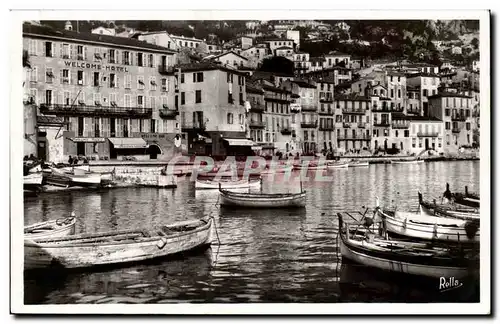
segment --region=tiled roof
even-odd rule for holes
[[[350,54],[346,54],[338,51],[330,51],[327,56],[350,56]]]
[[[263,83],[262,87],[265,91],[266,90],[274,92],[278,92],[283,93],[292,94],[292,92],[285,89],[279,88],[277,87],[264,84]]]
[[[68,39],[68,41],[80,42],[89,42],[107,44],[122,47],[132,47],[161,51],[167,53],[177,53],[174,51],[164,47],[152,44],[132,38],[120,37],[106,35],[86,33],[80,33],[75,31],[63,30],[57,30],[47,26],[42,26],[27,24],[23,24],[23,36],[36,36],[50,38],[59,38]]]
[[[237,53],[233,51],[229,51],[224,53],[222,53],[214,56],[210,59],[216,59],[222,56],[229,54],[233,54],[247,61],[248,61],[248,58],[245,57],[240,55]]]
[[[318,83],[324,83],[335,84],[335,82],[334,78],[330,77],[313,77],[312,79]]]
[[[246,85],[246,90],[248,93],[252,93],[263,94],[264,92],[261,86],[259,85],[254,84],[247,82]]]

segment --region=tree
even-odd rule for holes
[[[288,59],[284,57],[276,56],[272,56],[274,57],[264,59],[260,68],[258,70],[268,72],[279,73],[289,75],[294,75],[294,66],[293,62]]]

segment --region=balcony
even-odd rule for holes
[[[453,121],[465,122],[466,121],[466,117],[463,115],[454,115],[456,116],[452,116],[451,119]]]
[[[47,104],[40,104],[40,112],[44,114],[54,114],[62,116],[91,116],[89,117],[102,116],[104,117],[109,116],[133,117],[152,118],[152,108],[134,107],[101,106],[99,105],[95,106],[83,105],[73,105]]]
[[[343,108],[342,111],[343,114],[355,114],[364,115],[366,113],[366,109],[349,109]]]
[[[250,113],[251,112],[258,112],[260,113],[265,111],[265,106],[260,103],[251,103]]]
[[[319,116],[320,115],[334,116],[332,115],[334,115],[334,111],[332,109],[328,109],[330,110],[318,111]]]
[[[435,137],[439,136],[439,133],[437,132],[418,132],[417,135],[417,137]]]
[[[358,122],[357,125],[358,128],[366,128],[367,124],[367,123],[362,122]]]
[[[390,125],[389,121],[374,121],[373,126],[378,127],[389,127]]]
[[[342,125],[343,127],[344,128],[351,128],[351,123],[345,122],[344,121]]]
[[[304,128],[317,128],[318,124],[318,122],[316,121],[313,121],[309,122],[301,122],[301,127]]]
[[[460,133],[461,130],[458,128],[452,128],[452,132],[455,133]]]
[[[264,101],[268,101],[282,103],[290,103],[293,101],[290,99],[286,99],[286,97],[284,98],[279,97],[271,95],[265,95],[264,99],[266,100]]]
[[[168,66],[161,64],[158,66],[158,70],[159,74],[165,75],[172,74],[174,71],[174,67]]]
[[[320,102],[323,103],[333,103],[333,97],[320,97]]]
[[[179,111],[177,110],[168,109],[164,108],[159,110],[159,114],[161,118],[170,119],[176,119],[176,116],[179,115]]]
[[[399,108],[393,107],[387,106],[389,105],[383,106],[373,105],[372,110],[374,112],[402,112],[403,110],[403,108]]]
[[[186,121],[182,121],[181,124],[182,131],[199,130],[205,130],[206,128],[206,123],[203,122],[198,120],[199,121],[189,121],[191,122]]]
[[[282,135],[290,135],[292,134],[292,130],[289,128],[285,128],[280,131]]]
[[[249,127],[252,128],[265,128],[266,124],[262,121],[250,120],[249,123]]]
[[[371,140],[371,136],[366,134],[361,134],[357,133],[353,134],[352,133],[350,134],[341,134],[337,135],[337,140]]]
[[[335,129],[334,125],[321,125],[320,123],[319,130],[322,131],[333,131]]]
[[[392,122],[392,128],[395,129],[408,129],[410,125],[410,122],[408,121],[405,121],[401,122]]]
[[[317,110],[317,106],[313,105],[302,105],[301,108],[302,112],[316,112]]]

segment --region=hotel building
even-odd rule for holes
[[[37,140],[46,150],[38,150],[38,157],[53,162],[66,161],[69,155],[85,156],[94,159],[121,159],[131,157],[136,159],[165,158],[181,150],[180,135],[180,127],[177,121],[178,93],[174,91],[173,78],[166,73],[172,71],[176,59],[175,52],[166,48],[133,39],[96,34],[80,33],[70,30],[55,30],[49,27],[26,24],[23,27],[23,47],[28,53],[30,67],[27,71],[26,80],[26,88],[33,103],[37,108],[38,117],[56,117],[64,123],[55,134],[39,130]]]

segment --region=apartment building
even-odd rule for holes
[[[439,75],[435,74],[423,73],[417,73],[413,74],[407,74],[407,85],[414,87],[419,87],[420,91],[419,96],[420,100],[419,105],[421,107],[420,111],[422,116],[429,116],[429,110],[428,97],[438,94],[438,90],[440,85],[440,79]]]
[[[135,159],[167,158],[182,148],[174,146],[174,137],[179,134],[180,130],[176,117],[178,113],[174,108],[175,94],[170,85],[172,79],[163,72],[172,71],[176,56],[174,52],[163,47],[132,39],[98,34],[80,33],[70,30],[56,30],[49,27],[26,24],[23,27],[23,48],[28,54],[30,67],[26,72],[26,81],[28,92],[33,104],[37,106],[37,115],[47,122],[62,119],[65,127],[56,133],[41,131],[38,140],[45,149],[38,149],[39,158],[55,162],[67,161],[69,155],[77,155],[86,156],[92,159],[119,159],[132,155]],[[160,134],[162,139],[155,140]]]
[[[353,152],[364,149],[369,149],[371,146],[371,141],[372,137],[371,132],[371,98],[366,96],[361,96],[357,94],[345,95],[335,97],[335,103],[337,107],[342,113],[342,126],[337,128],[336,129],[337,149],[341,152]]]
[[[246,86],[247,99],[250,105],[249,114],[247,119],[249,131],[247,136],[259,145],[264,143],[264,130],[266,126],[263,115],[265,111],[264,92],[261,86],[257,84],[247,83]]]
[[[337,120],[340,123],[342,119],[342,115],[341,111],[336,109],[336,105],[334,103],[334,91],[335,81],[332,79],[321,79],[316,82],[316,91],[318,95],[318,116],[319,120],[318,133],[318,150],[325,152],[327,151],[332,152],[337,148],[335,134],[335,124]]]
[[[310,70],[310,66],[311,62],[309,60],[309,53],[303,52],[295,52],[293,55],[292,61],[294,62],[294,67],[297,75],[302,75],[306,73]]]
[[[435,117],[417,116],[405,115],[401,113],[392,115],[392,129],[388,138],[384,140],[383,145],[392,148],[399,148],[402,153],[409,155],[413,154],[417,155],[427,150],[433,150],[439,153],[443,152],[443,138],[444,130],[443,123],[440,119]]]

